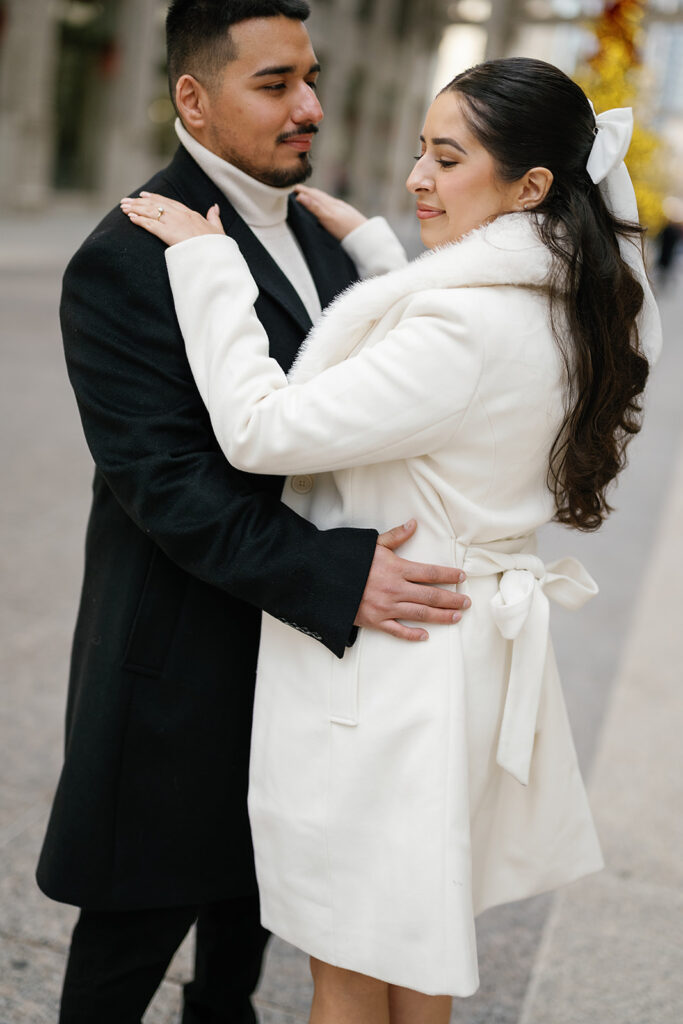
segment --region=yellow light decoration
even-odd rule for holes
[[[614,0],[606,3],[602,14],[592,25],[598,44],[597,50],[576,74],[576,80],[592,100],[597,113],[616,107],[633,106],[635,122],[633,138],[626,160],[635,188],[641,221],[654,235],[662,226],[666,219],[661,205],[667,190],[662,168],[662,142],[655,134],[643,126],[646,120],[642,67],[639,51],[643,18],[648,0]]]

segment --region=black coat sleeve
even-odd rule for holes
[[[375,549],[376,531],[351,529],[319,530],[280,502],[281,481],[244,474],[231,467],[219,449],[187,363],[159,240],[134,227],[116,211],[94,232],[71,261],[64,278],[61,319],[68,373],[76,396],[88,446],[97,467],[126,513],[172,560],[189,573],[318,638],[340,658],[349,640]]]

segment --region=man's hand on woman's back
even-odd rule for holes
[[[469,598],[452,590],[443,589],[445,585],[455,585],[464,581],[465,575],[460,569],[414,562],[400,558],[394,551],[413,535],[417,527],[416,521],[412,520],[379,536],[371,569],[355,621],[356,626],[378,629],[400,638],[411,641],[428,640],[427,629],[405,625],[401,620],[431,624],[452,624],[458,621],[470,604]]]

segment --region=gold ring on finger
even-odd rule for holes
[[[165,211],[164,206],[160,206],[156,209],[158,209],[158,215],[157,220],[161,220],[162,217]]]

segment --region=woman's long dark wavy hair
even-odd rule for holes
[[[605,491],[625,464],[626,443],[640,430],[641,406],[638,402],[648,375],[648,364],[640,349],[636,319],[643,302],[643,288],[619,252],[619,235],[640,246],[641,227],[614,219],[585,169],[595,135],[595,118],[582,89],[556,67],[527,57],[488,61],[458,75],[443,91],[458,93],[469,129],[494,159],[499,178],[505,182],[518,181],[531,167],[545,167],[553,173],[553,183],[544,201],[534,210],[540,236],[556,259],[549,283],[552,327],[567,368],[568,384],[565,419],[550,452],[549,485],[556,498],[556,520],[584,531],[596,530],[611,510]]]

